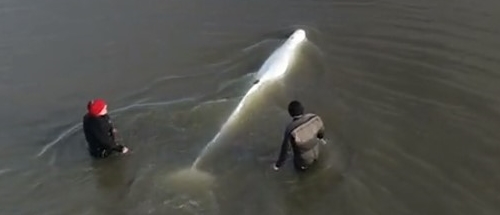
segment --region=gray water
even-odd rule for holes
[[[499,143],[500,113],[500,72],[500,28],[500,1],[444,0],[256,1],[146,1],[0,0],[0,112],[3,119],[0,124],[0,214],[273,214],[365,214],[479,215],[500,213],[500,147]],[[285,79],[265,93],[233,131],[232,137],[219,143],[199,166],[200,172],[172,180],[168,176],[191,165],[227,118],[251,84],[250,74],[256,71],[273,50],[296,28],[306,29],[310,43],[301,51],[299,60]],[[321,166],[308,174],[296,175],[289,159],[284,168],[276,172],[270,168],[277,157],[283,129],[287,122],[286,104],[293,99],[301,100],[308,111],[317,113],[324,119],[329,142],[322,150]],[[80,125],[87,100],[99,96],[107,100],[122,143],[132,148],[131,154],[94,162],[88,155]]]

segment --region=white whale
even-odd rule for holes
[[[231,129],[239,121],[241,121],[244,116],[251,115],[250,110],[250,104],[255,104],[258,95],[262,96],[263,94],[258,92],[264,92],[263,87],[271,85],[276,81],[281,79],[289,70],[301,45],[307,40],[305,31],[301,29],[298,29],[279,47],[274,51],[255,74],[255,82],[243,97],[229,117],[222,126],[219,131],[205,147],[201,152],[190,168],[182,170],[170,176],[171,179],[175,179],[175,181],[183,181],[183,182],[200,180],[213,181],[213,177],[209,174],[198,170],[198,165],[213,146],[220,140],[222,136],[227,135],[231,133]]]
[[[193,164],[195,168],[207,151],[219,138],[227,129],[232,126],[235,121],[244,113],[243,108],[249,105],[250,101],[259,90],[265,85],[267,85],[281,78],[285,75],[293,61],[298,49],[302,43],[306,41],[306,34],[304,30],[298,29],[278,48],[275,50],[259,69],[255,76],[255,80],[254,84],[245,95],[231,114],[226,122],[224,123],[219,131],[203,150]]]
[[[256,75],[256,79],[255,83],[262,81],[267,81],[274,80],[280,78],[287,72],[292,60],[293,60],[296,51],[303,42],[307,40],[305,31],[301,29],[298,29],[277,49],[272,53],[270,57],[266,60],[259,70]]]

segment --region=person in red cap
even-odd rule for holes
[[[96,99],[88,102],[87,107],[88,111],[83,118],[83,129],[88,146],[89,151],[90,155],[96,158],[103,158],[107,157],[115,152],[121,153],[123,154],[128,152],[128,148],[122,145],[116,143],[115,138],[115,134],[116,130],[111,122],[109,115],[107,113],[107,105],[105,101],[101,99]]]

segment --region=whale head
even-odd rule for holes
[[[303,29],[299,29],[295,31],[294,32],[291,36],[290,36],[288,40],[293,44],[297,44],[302,42],[306,40],[306,33]]]

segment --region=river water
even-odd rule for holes
[[[0,124],[0,214],[18,215],[101,214],[310,214],[485,215],[500,214],[500,143],[500,84],[500,29],[499,0],[344,0],[208,1],[152,0],[146,1],[0,0],[0,112],[3,119]],[[206,153],[198,172],[172,177],[174,173],[190,167],[250,87],[252,74],[292,31],[299,27],[307,31],[308,41],[287,76],[260,96],[233,131],[231,140],[218,142],[216,147]],[[301,100],[307,111],[318,113],[325,120],[328,144],[322,147],[321,165],[309,173],[297,176],[290,161],[277,173],[270,168],[277,157],[283,129],[288,121],[285,105],[293,99]],[[122,143],[130,147],[133,153],[98,161],[92,160],[88,155],[80,124],[88,100],[96,97],[106,98]]]

